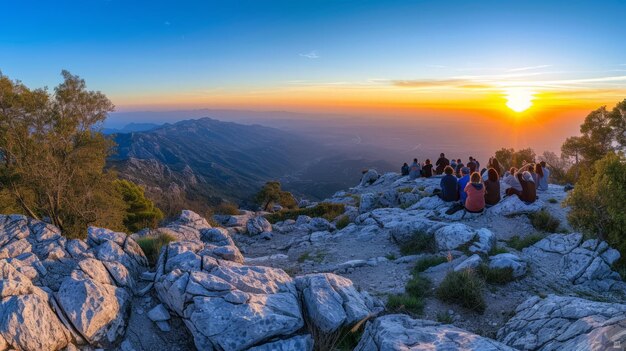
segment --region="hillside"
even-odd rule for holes
[[[186,208],[202,211],[223,199],[244,203],[268,180],[277,179],[283,183],[285,188],[299,195],[315,199],[321,199],[359,180],[361,169],[374,166],[388,170],[390,165],[382,161],[371,161],[343,156],[340,152],[305,136],[258,125],[246,125],[207,118],[188,120],[162,126],[148,131],[116,134],[115,139],[118,145],[117,154],[110,159],[110,165],[116,168],[123,177],[145,186],[148,196],[155,200],[167,213],[172,214]]]

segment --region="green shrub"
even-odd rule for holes
[[[548,202],[552,204],[554,204],[558,203],[558,200],[554,198],[550,198],[549,200],[548,198]]]
[[[423,231],[416,231],[410,238],[409,240],[405,242],[400,245],[400,251],[402,255],[409,255],[416,254],[424,252],[434,252],[436,248],[434,236],[427,233]]]
[[[154,266],[157,261],[162,247],[166,245],[171,242],[176,240],[176,238],[169,234],[163,233],[156,236],[150,237],[144,237],[137,240],[137,244],[139,245],[146,256],[150,265],[150,266]]]
[[[532,234],[521,238],[518,235],[514,236],[507,242],[508,246],[515,249],[519,251],[536,243],[544,238],[544,236],[539,234]]]
[[[423,310],[424,304],[423,299],[415,296],[411,296],[407,294],[401,294],[397,295],[389,295],[387,303],[387,309],[396,312],[407,312],[417,314],[421,314]]]
[[[405,291],[408,295],[420,298],[427,296],[430,292],[432,286],[432,282],[427,278],[423,277],[418,274],[414,274],[411,280],[408,281],[405,287]]]
[[[343,215],[337,220],[335,225],[337,229],[342,229],[346,227],[351,223],[349,218],[347,215]]]
[[[396,190],[399,193],[408,193],[412,192],[413,188],[409,187],[403,187],[405,188],[400,188]]]
[[[415,266],[414,268],[414,272],[418,273],[427,270],[428,268],[436,266],[445,262],[447,262],[447,258],[442,256],[429,256],[421,259],[417,261]]]
[[[451,324],[453,323],[453,319],[452,316],[447,313],[443,313],[441,312],[437,314],[437,321],[441,323],[447,324]]]
[[[436,290],[436,296],[441,300],[445,302],[457,304],[480,313],[484,312],[486,307],[482,292],[484,282],[470,269],[456,272],[454,271],[449,272]]]
[[[534,228],[540,231],[551,233],[556,233],[560,225],[560,220],[554,217],[546,210],[542,209],[543,210],[528,215],[529,218]]]
[[[513,270],[511,267],[499,268],[490,268],[487,264],[483,264],[479,266],[477,271],[485,280],[487,283],[496,284],[505,284],[514,280],[513,274]]]
[[[626,159],[623,154],[610,153],[596,162],[587,172],[583,172],[575,187],[568,195],[565,201],[565,205],[570,207],[568,218],[571,225],[586,234],[607,241],[613,247],[620,251],[621,257],[619,264],[626,267]]]
[[[393,253],[389,253],[384,256],[390,261],[393,261],[397,258],[395,254]]]
[[[506,248],[495,245],[494,245],[488,253],[489,256],[493,256],[504,253],[508,253],[509,252]]]
[[[318,263],[321,263],[324,259],[326,255],[326,253],[322,251],[315,252],[317,253],[306,252],[299,256],[297,260],[300,264],[308,260]]]
[[[298,216],[303,215],[314,217],[321,217],[331,221],[341,215],[345,212],[345,204],[321,203],[316,206],[311,208],[288,209],[279,211],[278,212],[266,215],[265,217],[271,224],[289,219],[297,219]]]
[[[126,215],[123,221],[124,225],[129,231],[133,233],[145,228],[155,228],[164,216],[162,211],[156,207],[153,201],[145,197],[144,188],[132,182],[125,180],[114,180],[113,185],[120,194],[127,205]]]

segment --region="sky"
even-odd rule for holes
[[[612,106],[626,97],[626,28],[623,24],[626,1],[510,1],[448,0],[426,1],[321,1],[125,1],[117,0],[63,1],[0,0],[3,15],[0,24],[0,72],[33,87],[57,85],[63,68],[85,79],[90,89],[103,91],[121,111],[213,108],[343,113],[349,115],[391,116],[418,121],[429,116],[452,116],[472,120],[491,118],[508,123],[540,125],[570,123],[578,125],[589,111],[603,105]]]

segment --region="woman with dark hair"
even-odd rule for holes
[[[501,200],[500,187],[500,183],[499,176],[497,172],[494,168],[489,168],[487,172],[488,176],[487,180],[484,181],[486,191],[485,196],[485,201],[487,208],[496,204]]]
[[[464,191],[467,195],[464,206],[468,212],[477,213],[482,212],[485,207],[485,187],[483,183],[480,175],[478,172],[474,172],[470,177],[470,182],[465,186]]]
[[[488,168],[493,168],[497,173],[500,178],[503,174],[503,169],[498,160],[494,157],[492,158],[491,158],[489,163]]]
[[[433,166],[431,163],[430,159],[426,159],[425,163],[422,167],[422,176],[427,178],[432,177],[433,173],[432,171],[433,167]]]

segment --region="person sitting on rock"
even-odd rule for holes
[[[461,160],[462,159],[457,159],[457,161],[455,171],[456,176],[459,178],[462,176],[461,173],[461,171],[464,166],[464,165]]]
[[[537,185],[537,189],[541,191],[547,191],[549,186],[549,177],[550,173],[549,169],[546,168],[546,163],[545,161],[541,161],[540,163],[536,165],[536,173],[540,176]]]
[[[487,207],[492,206],[496,204],[501,200],[500,187],[500,183],[499,176],[497,172],[494,168],[489,168],[487,172],[488,178],[484,182],[486,194],[485,192],[485,203]]]
[[[470,170],[470,174],[472,174],[478,170],[478,166],[476,162],[474,161],[473,157],[470,156],[469,158],[469,162],[468,162],[467,166]]]
[[[477,171],[471,174],[469,183],[465,185],[464,192],[466,195],[466,199],[464,203],[465,208],[468,212],[475,213],[479,213],[483,211],[485,207],[485,187],[483,183],[480,175]]]
[[[410,171],[409,174],[411,180],[415,179],[421,176],[421,167],[416,157],[410,167]]]
[[[443,173],[446,166],[450,165],[450,161],[446,158],[444,153],[441,153],[439,158],[436,163],[436,174],[439,175]]]
[[[422,168],[422,176],[428,178],[432,177],[433,173],[432,171],[433,167],[433,166],[431,163],[430,159],[426,159],[425,163]]]
[[[539,176],[535,171],[536,167],[535,164],[530,164],[528,170],[528,171],[531,175],[535,184],[537,185],[539,180]]]
[[[453,173],[457,172],[456,171],[456,159],[452,159],[450,162],[450,166],[453,170]],[[445,167],[444,169],[444,174],[445,172]]]
[[[511,193],[516,195],[524,202],[528,204],[535,202],[537,198],[536,189],[536,185],[533,178],[532,174],[527,170],[533,165],[527,164],[521,168],[515,175],[520,184],[522,188],[522,192],[515,189],[511,190]]]
[[[444,175],[440,182],[441,191],[438,196],[444,201],[449,202],[457,201],[459,196],[458,181],[457,177],[454,174],[454,169],[450,166],[446,166],[444,169]]]
[[[405,162],[401,168],[401,175],[404,176],[408,176],[409,174],[409,169],[410,171],[408,164]]]
[[[466,197],[467,199],[467,194],[465,191],[466,186],[470,181],[470,169],[467,167],[463,167],[461,170],[462,177],[458,180],[459,188],[459,198],[462,205],[465,205]]]
[[[510,195],[514,194],[514,190],[518,192],[522,192],[522,188],[521,185],[515,176],[517,172],[517,168],[513,167],[509,170],[509,171],[505,173],[503,180],[504,183],[510,187],[506,190],[506,195]]]

